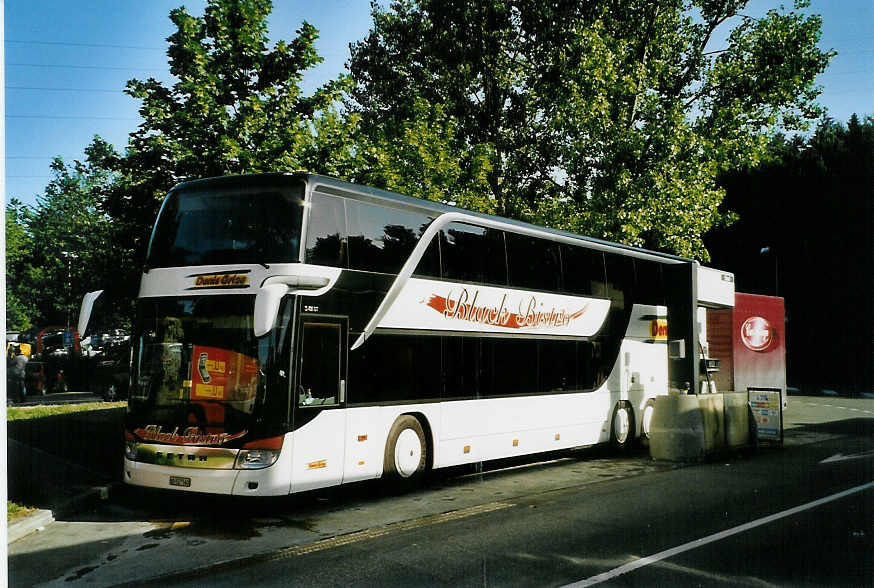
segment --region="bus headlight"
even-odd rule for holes
[[[135,436],[131,433],[125,429],[124,435],[125,441],[125,445],[124,454],[126,459],[130,461],[136,461],[137,453],[137,440]]]
[[[235,464],[235,469],[259,469],[268,467],[277,461],[281,450],[284,439],[283,435],[271,438],[258,440],[246,443],[238,453]]]
[[[260,449],[241,449],[238,454],[235,465],[235,469],[257,469],[269,467],[279,458],[280,450]]]

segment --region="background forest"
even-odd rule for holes
[[[738,291],[785,296],[789,312],[789,385],[857,392],[874,389],[872,327],[874,119],[867,115],[833,122],[816,103],[816,79],[834,54],[817,48],[822,20],[802,13],[806,1],[755,19],[743,16],[744,0],[625,0],[582,3],[568,0],[531,3],[514,0],[402,0],[372,8],[373,26],[365,38],[353,42],[347,72],[305,96],[300,81],[321,59],[314,47],[319,32],[304,21],[291,40],[269,44],[266,21],[272,6],[267,0],[211,0],[201,17],[178,8],[169,14],[176,31],[166,40],[173,85],[148,78],[128,81],[126,92],[140,103],[141,121],[122,152],[96,136],[80,161],[53,160],[52,178],[32,208],[12,198],[6,205],[7,331],[70,323],[85,292],[103,287],[117,303],[114,320],[120,327],[129,321],[149,234],[163,194],[179,181],[215,175],[304,169],[424,198],[692,258],[736,273]],[[708,50],[713,35],[725,35],[725,49]]]

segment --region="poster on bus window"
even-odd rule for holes
[[[254,398],[257,386],[258,364],[255,358],[225,349],[195,345],[193,349],[191,375],[191,400],[243,401]]]

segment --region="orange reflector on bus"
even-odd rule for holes
[[[274,437],[252,441],[243,445],[243,449],[258,449],[281,450],[285,436]]]
[[[358,435],[357,439],[359,443],[360,442],[363,442],[367,440],[367,436],[366,434],[364,435]]]
[[[466,454],[470,453],[471,446],[467,445],[465,447],[464,445],[463,452]]]
[[[518,439],[514,439],[512,443],[513,448],[514,447],[518,447],[519,443]]]
[[[320,460],[318,461],[312,462],[308,464],[308,469],[319,469],[326,468],[326,464],[327,464],[326,460]]]
[[[557,433],[555,435],[555,440],[560,440],[560,435],[561,434]]]

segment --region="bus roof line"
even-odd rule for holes
[[[659,252],[584,235],[576,234],[568,231],[535,225],[527,222],[454,207],[443,203],[418,198],[369,186],[355,184],[320,174],[305,174],[309,181],[318,183],[312,189],[330,194],[348,197],[350,192],[377,200],[383,200],[389,203],[400,203],[425,212],[432,212],[438,215],[450,213],[466,214],[477,223],[484,220],[505,223],[510,230],[518,233],[520,228],[537,231],[536,236],[557,240],[555,237],[562,237],[572,240],[564,242],[594,246],[604,251],[619,251],[643,258],[656,260],[663,263],[678,262],[691,263],[691,259],[668,253]],[[339,194],[334,190],[341,190]],[[320,190],[323,186],[326,190]]]

